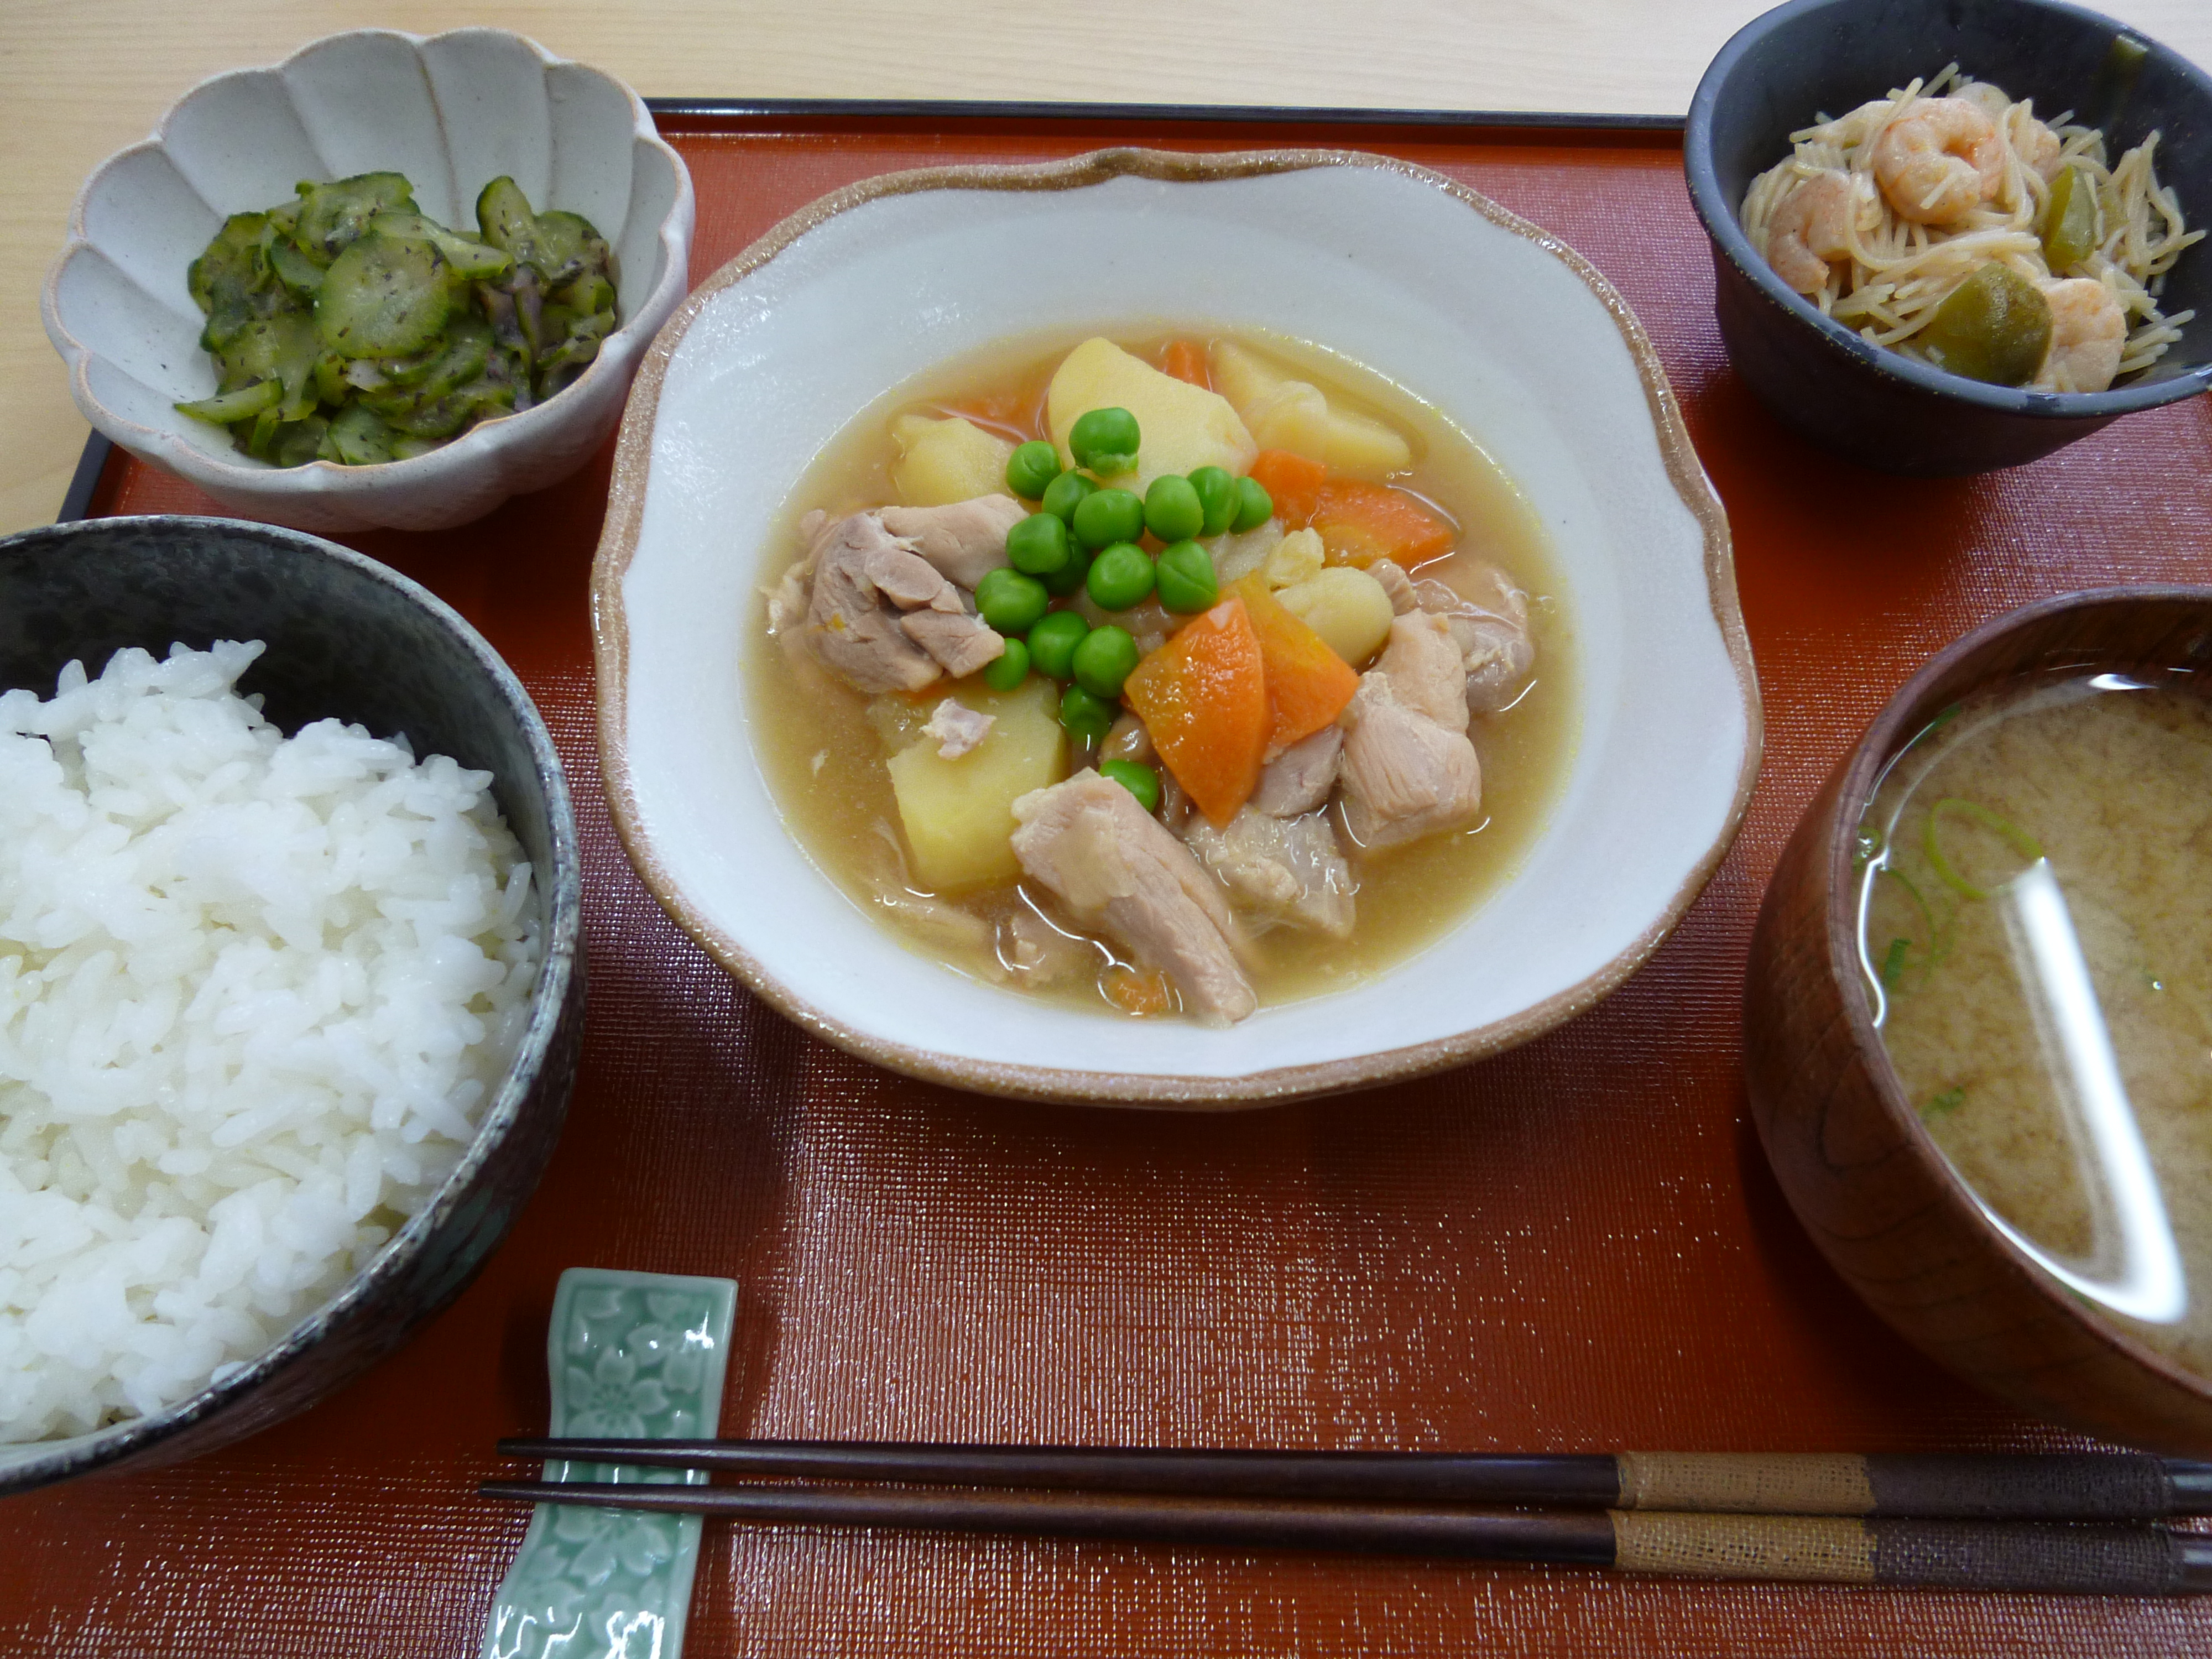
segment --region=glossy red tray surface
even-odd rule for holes
[[[1787,1210],[1751,1128],[1740,1071],[1739,1000],[1752,917],[1780,845],[1820,778],[1924,655],[1973,624],[2040,595],[2112,582],[2212,580],[2212,402],[2142,414],[2034,466],[1973,480],[1905,482],[1834,463],[1778,428],[1728,368],[1712,319],[1710,261],[1668,135],[821,118],[670,124],[699,188],[695,281],[814,196],[873,173],[957,160],[1039,160],[1109,143],[1359,143],[1443,170],[1564,237],[1616,283],[1654,336],[1733,526],[1741,592],[1766,699],[1766,766],[1740,842],[1676,936],[1607,1003],[1513,1054],[1415,1085],[1249,1115],[1185,1115],[1014,1104],[910,1084],[808,1038],[745,993],[669,922],[633,875],[610,828],[596,769],[586,592],[608,463],[459,532],[345,538],[432,586],[482,629],[532,688],[568,763],[585,837],[592,1012],[568,1133],[536,1198],[477,1283],[398,1357],[305,1417],[199,1462],[0,1501],[0,1651],[52,1654],[469,1656],[526,1516],[472,1496],[498,1436],[543,1427],[544,1325],[558,1272],[576,1263],[734,1277],[741,1290],[726,1433],[1043,1442],[1496,1449],[2031,1449],[2081,1443],[1969,1390],[1891,1335],[1830,1273]],[[1645,1581],[1581,1571],[1041,1541],[708,1527],[689,1642],[702,1655],[1117,1655],[2171,1653],[2212,1649],[2212,1604]],[[95,496],[100,513],[217,510],[188,487],[118,455]]]

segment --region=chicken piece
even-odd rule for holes
[[[865,574],[876,590],[901,610],[908,611],[927,608],[945,614],[959,615],[966,613],[960,591],[929,562],[895,541],[870,550],[864,564]]]
[[[1177,981],[1188,1010],[1209,1024],[1231,1024],[1254,1012],[1258,1001],[1231,949],[1236,926],[1219,889],[1185,846],[1144,811],[1129,791],[1093,770],[1018,799],[1012,848],[1024,872],[1054,893],[1078,924],[1103,930],[1146,966],[1164,969]]]
[[[988,495],[948,505],[928,507],[891,506],[880,509],[881,519],[890,533],[911,543],[915,551],[949,579],[971,592],[990,570],[1006,565],[1006,541],[1008,532],[1029,514],[1029,508],[1010,495]]]
[[[1462,732],[1451,731],[1397,702],[1389,677],[1370,670],[1341,718],[1346,734],[1341,775],[1341,794],[1347,830],[1361,849],[1370,851],[1408,842],[1473,821],[1480,807],[1480,768],[1474,749]]]
[[[975,616],[922,609],[908,613],[900,623],[904,634],[919,644],[955,679],[975,673],[1005,653],[1005,639]]]
[[[1394,617],[1389,639],[1373,671],[1388,675],[1396,701],[1449,730],[1464,733],[1468,720],[1468,676],[1461,647],[1445,618],[1418,611]]]
[[[947,759],[958,758],[977,748],[995,722],[994,717],[969,708],[952,696],[947,696],[939,701],[927,722],[920,728],[923,735],[939,741],[938,755]]]
[[[1249,805],[1260,811],[1278,818],[1295,817],[1323,805],[1336,783],[1344,740],[1343,730],[1334,723],[1290,746],[1264,766]]]
[[[1317,814],[1282,819],[1246,805],[1224,829],[1217,830],[1200,817],[1184,834],[1187,843],[1201,861],[1230,890],[1237,906],[1340,939],[1348,937],[1353,926],[1355,884],[1327,816]]]
[[[1467,697],[1471,713],[1479,716],[1509,707],[1525,684],[1534,665],[1535,648],[1529,626],[1528,596],[1495,566],[1479,570],[1472,580],[1473,599],[1432,578],[1415,584],[1415,592],[1423,611],[1444,617],[1460,647],[1468,678]]]
[[[1392,560],[1382,558],[1376,560],[1366,567],[1368,573],[1381,583],[1390,600],[1395,616],[1404,616],[1419,608],[1413,581],[1404,570]]]
[[[857,514],[830,524],[816,514],[805,520],[812,547],[808,559],[811,581],[804,636],[820,660],[856,688],[866,693],[919,690],[940,678],[940,665],[923,647],[900,627],[900,612],[878,589],[869,571],[880,555],[903,552],[872,514]],[[886,568],[902,575],[911,574],[893,561],[885,560]]]

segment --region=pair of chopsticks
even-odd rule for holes
[[[2014,1590],[2171,1595],[2212,1591],[2212,1535],[2155,1525],[2166,1517],[2212,1513],[2212,1465],[2136,1454],[1978,1455],[1638,1453],[1559,1455],[1158,1449],[795,1441],[653,1441],[571,1438],[501,1440],[503,1455],[837,1485],[663,1485],[629,1481],[485,1481],[485,1497],[703,1515],[759,1523],[869,1527],[1583,1565],[1694,1577]]]

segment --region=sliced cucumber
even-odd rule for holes
[[[615,303],[615,289],[604,275],[588,271],[557,291],[553,297],[580,315],[605,310],[611,313]]]
[[[325,270],[289,241],[279,238],[268,251],[269,269],[291,295],[311,304],[323,283]]]
[[[381,234],[423,237],[437,247],[458,277],[471,281],[499,276],[510,269],[514,262],[508,254],[487,244],[456,234],[420,213],[386,210],[378,213],[370,227]]]
[[[611,252],[586,220],[556,210],[537,215],[511,179],[494,179],[477,201],[481,241],[422,215],[402,174],[376,172],[326,183],[301,182],[294,200],[264,213],[232,216],[188,270],[188,288],[207,319],[200,341],[218,367],[217,396],[179,407],[198,418],[228,426],[237,447],[283,466],[317,458],[366,465],[426,453],[483,418],[531,408],[580,374],[615,325]]]
[[[251,419],[276,406],[284,395],[282,383],[272,378],[204,399],[173,405],[179,411],[198,420],[225,426]]]
[[[304,252],[327,260],[335,258],[364,234],[372,217],[381,210],[416,211],[410,186],[404,175],[393,173],[372,173],[322,184],[302,181],[298,189],[301,198],[295,238]]]
[[[351,465],[374,465],[394,459],[392,441],[396,434],[382,419],[365,407],[356,404],[345,409],[331,420],[319,453],[325,459]]]
[[[276,465],[287,467],[302,465],[317,458],[330,422],[317,414],[280,423],[269,447],[268,459]]]
[[[483,240],[520,261],[534,256],[538,233],[536,218],[523,191],[509,176],[503,175],[490,181],[480,194],[477,205],[478,226]]]
[[[313,325],[301,313],[287,312],[265,319],[255,319],[241,325],[216,356],[220,373],[219,386],[227,391],[266,379],[276,379],[291,393],[312,381],[313,365],[320,349]]]
[[[345,357],[385,359],[416,356],[430,347],[444,328],[454,307],[455,289],[446,259],[427,239],[392,237],[373,233],[352,243],[336,259],[325,276],[315,304],[315,326],[325,347]]]
[[[538,244],[537,262],[548,285],[565,283],[584,275],[606,272],[610,264],[610,250],[588,221],[575,214],[556,210],[538,216]]]
[[[203,313],[211,316],[227,307],[244,307],[267,280],[262,252],[270,231],[268,216],[258,212],[232,215],[188,270],[188,289]]]

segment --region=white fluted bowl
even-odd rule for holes
[[[313,42],[276,67],[230,72],[206,80],[174,105],[150,137],[112,156],[90,176],[73,207],[68,242],[47,276],[41,310],[49,336],[69,365],[75,402],[92,425],[136,455],[179,474],[232,509],[316,532],[446,528],[478,518],[511,496],[557,483],[592,455],[614,426],[641,353],[685,292],[695,203],[688,171],[635,94],[614,78],[503,31],[469,27],[428,38],[387,30],[356,30]],[[276,467],[234,450],[224,430],[178,413],[173,405],[216,391],[215,363],[197,343],[205,320],[187,291],[187,270],[228,216],[291,200],[297,180],[338,179],[372,170],[404,173],[425,214],[461,230],[473,229],[476,196],[493,177],[511,174],[535,207],[580,212],[605,235],[617,256],[617,326],[586,373],[553,398],[525,412],[484,421],[447,445],[417,458],[373,465]]]

